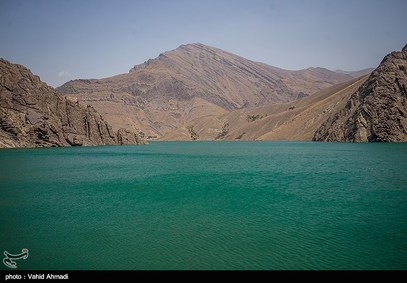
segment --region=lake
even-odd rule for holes
[[[268,269],[407,269],[407,144],[280,142],[153,142],[145,146],[117,146],[27,149],[0,149],[0,252],[19,253],[24,248],[29,249],[29,258],[16,261],[19,269],[129,270],[138,269]],[[2,264],[0,269],[8,269]]]

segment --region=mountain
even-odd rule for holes
[[[393,52],[385,57],[377,69],[375,69],[368,79],[348,100],[345,107],[340,110],[323,124],[315,133],[314,140],[319,141],[345,141],[364,142],[368,141],[393,142],[407,142],[407,44],[400,52]]]
[[[143,139],[137,134],[121,129],[116,133],[112,128],[92,107],[82,107],[77,102],[66,99],[57,94],[55,90],[42,82],[39,77],[34,75],[24,66],[13,64],[0,58],[0,147],[40,147],[94,145],[104,145],[136,143],[143,143]]]
[[[78,80],[71,81],[57,88],[58,92],[72,99],[77,99],[81,105],[92,105],[115,129],[124,128],[131,130],[141,130],[149,136],[159,138],[167,136],[181,128],[189,128],[188,133],[192,130],[191,126],[203,120],[214,118],[241,109],[249,109],[273,103],[287,103],[310,95],[325,88],[353,79],[351,75],[338,73],[322,68],[310,68],[305,70],[293,71],[284,70],[261,63],[254,62],[216,48],[197,43],[180,46],[174,50],[161,54],[155,59],[151,59],[140,65],[135,66],[127,73],[104,79]]]
[[[351,76],[355,78],[358,78],[369,74],[373,72],[374,70],[374,68],[369,68],[365,69],[357,71],[348,71],[337,69],[339,70],[335,70],[336,73],[346,74]]]
[[[311,141],[317,129],[327,120],[339,110],[345,107],[347,101],[356,90],[367,80],[368,75],[360,78],[336,85],[325,89],[305,98],[287,103],[273,104],[269,104],[265,106],[248,109],[242,109],[234,111],[215,117],[206,117],[187,127],[182,127],[164,136],[161,140],[191,140],[193,129],[193,136],[198,139],[203,140],[294,140]]]

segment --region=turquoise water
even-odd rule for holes
[[[145,146],[99,147],[0,150],[0,252],[18,253],[23,248],[29,249],[29,259],[16,261],[19,269],[407,269],[407,144],[365,144],[278,142],[155,142]],[[2,263],[0,269],[7,269]]]

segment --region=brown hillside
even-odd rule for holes
[[[301,140],[308,141],[312,140],[315,131],[330,117],[339,109],[343,108],[349,98],[360,86],[367,79],[367,75],[363,77],[339,84],[323,90],[303,99],[287,103],[275,104],[271,104],[264,106],[251,109],[243,109],[224,114],[217,117],[208,117],[200,120],[193,124],[195,131],[201,140]],[[185,139],[190,139],[187,129],[183,127],[163,137],[164,140]]]
[[[116,129],[122,127],[132,130],[143,130],[147,136],[160,138],[164,136],[178,139],[185,135],[185,130],[188,126],[198,123],[202,124],[221,115],[240,109],[248,109],[274,103],[284,103],[308,96],[327,87],[353,79],[350,75],[337,73],[321,68],[313,68],[297,71],[289,71],[251,61],[224,51],[198,43],[194,44],[183,45],[172,51],[166,52],[157,57],[131,69],[129,73],[99,80],[76,80],[67,83],[56,89],[63,95],[76,99],[83,105],[91,105],[102,114],[105,119]],[[174,130],[182,134],[173,134]],[[208,135],[212,131],[209,126]]]

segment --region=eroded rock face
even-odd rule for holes
[[[346,107],[337,113],[320,127],[315,133],[314,140],[319,141],[340,141],[363,142],[407,142],[407,44],[401,52],[393,52],[385,57],[377,69],[371,74],[369,78],[351,97],[346,105]]]
[[[20,65],[13,64],[0,58],[0,147],[41,147],[107,145],[119,144],[117,133],[113,132],[112,127],[104,121],[100,114],[90,106],[82,107],[77,102],[66,99],[57,94],[54,89],[42,82],[38,76],[34,76],[28,69]],[[129,143],[143,143],[143,138],[129,140]]]
[[[145,143],[144,136],[143,134],[131,132],[131,131],[122,128],[118,130],[117,137],[118,144],[122,145],[129,144],[143,144]]]

